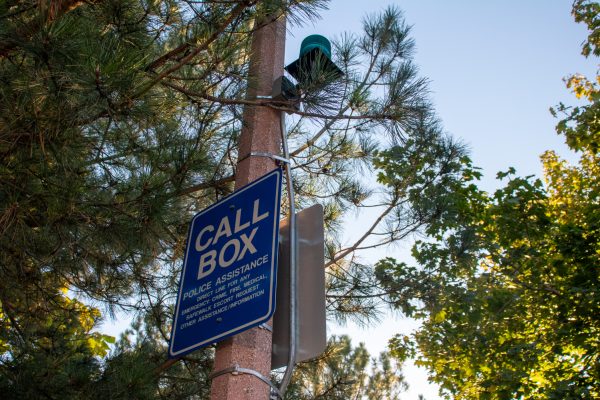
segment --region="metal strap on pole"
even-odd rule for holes
[[[250,152],[245,156],[238,160],[238,164],[251,156],[263,157],[272,159],[276,161],[281,165],[289,165],[290,161],[289,158],[285,158],[271,153],[261,152]]]
[[[285,158],[274,154],[262,152],[252,152],[248,155],[251,156],[257,156],[270,158],[285,164],[289,164],[290,162],[289,157],[285,157]]]
[[[289,220],[290,260],[290,334],[288,363],[283,377],[279,389],[282,394],[285,394],[287,387],[290,383],[296,359],[298,329],[297,300],[297,242],[296,219],[294,193],[292,177],[290,165],[288,160],[288,164],[285,165],[287,190],[289,201]],[[280,122],[281,126],[282,145],[285,159],[289,159],[289,154],[285,124],[285,113],[281,112]]]
[[[276,385],[272,383],[269,379],[257,371],[250,369],[241,367],[236,364],[235,365],[213,373],[207,377],[211,380],[219,376],[224,375],[230,373],[233,375],[246,374],[254,376],[258,378],[269,386],[274,393],[281,399],[283,399],[283,396],[279,389]]]

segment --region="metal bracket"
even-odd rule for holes
[[[258,328],[261,328],[266,330],[272,333],[273,332],[273,328],[269,325],[265,323],[258,325]]]
[[[254,376],[258,378],[269,386],[274,393],[278,398],[283,399],[283,396],[278,387],[274,384],[266,377],[257,371],[247,368],[240,367],[238,364],[234,364],[234,366],[226,368],[222,370],[213,373],[207,377],[211,380],[219,376],[224,375],[230,373],[235,376],[242,374],[246,374]]]
[[[260,152],[251,152],[250,151],[249,156],[255,156],[271,158],[272,159],[286,164],[290,164],[290,160],[286,158],[270,153]]]
[[[281,164],[290,164],[290,159],[285,158],[271,153],[261,152],[250,152],[250,153],[238,160],[238,164],[251,156],[264,157],[269,158],[276,161]]]

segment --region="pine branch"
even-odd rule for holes
[[[85,4],[93,4],[98,3],[103,0],[50,0],[49,8],[47,5],[47,0],[38,1],[38,9],[43,18],[34,18],[16,33],[19,40],[27,40],[34,36],[44,27],[50,24],[63,16],[67,13]],[[6,57],[19,46],[19,41],[13,39],[0,42],[0,58]],[[37,7],[31,7],[29,10],[35,9]]]
[[[323,128],[322,128],[306,142],[306,143],[290,153],[291,158],[313,145],[333,124],[337,120],[331,119],[326,122]],[[377,80],[382,76],[380,75],[375,79],[366,87],[368,78],[373,70],[375,63],[376,57],[371,57],[369,65],[362,81],[358,86],[357,90],[361,90],[362,91],[367,90],[374,85]],[[342,107],[338,113],[339,116],[342,116],[350,107],[348,103],[346,106]]]
[[[187,55],[181,59],[178,63],[155,76],[144,87],[134,94],[132,95],[132,99],[138,98],[140,97],[161,81],[187,64],[201,52],[207,49],[211,43],[218,39],[225,29],[248,8],[256,4],[256,0],[252,1],[244,1],[237,4],[226,19],[218,26],[210,37]]]
[[[180,361],[180,358],[172,358],[174,359],[169,359],[165,361],[153,370],[153,372],[156,376],[160,376],[161,374],[179,361]]]
[[[284,105],[286,102],[276,103],[269,99],[246,100],[242,99],[230,99],[213,96],[206,93],[201,93],[190,91],[184,88],[178,87],[182,92],[190,95],[203,98],[210,101],[233,105],[263,106],[271,108],[279,111],[283,111],[289,114],[295,114],[301,116],[329,120],[361,120],[370,119],[389,120],[394,121],[398,119],[398,115],[384,113],[356,115],[340,114],[330,115],[312,112],[306,112],[298,110],[289,106]],[[176,87],[169,83],[163,83],[166,85],[175,89]]]
[[[361,244],[367,239],[380,223],[396,206],[396,202],[391,202],[388,207],[384,210],[374,222],[356,242],[351,246],[337,253],[332,260],[325,264],[324,268],[327,268],[335,264],[339,261],[344,258],[349,254],[357,250]]]
[[[177,196],[182,196],[186,195],[202,190],[215,187],[220,187],[227,183],[233,182],[235,179],[235,175],[231,175],[217,180],[214,180],[195,185],[182,189],[175,194]]]

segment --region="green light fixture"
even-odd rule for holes
[[[323,36],[315,34],[307,37],[302,41],[301,45],[300,54],[300,59],[304,56],[310,51],[314,49],[320,49],[330,60],[331,56],[331,45],[329,40]]]
[[[343,76],[343,72],[331,59],[331,45],[329,40],[323,36],[315,34],[307,37],[301,42],[300,54],[299,58],[284,68],[285,70],[301,84],[305,83],[310,84],[317,79],[318,74],[327,74],[330,79],[334,80]]]

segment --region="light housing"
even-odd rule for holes
[[[331,45],[329,40],[323,36],[319,35],[311,35],[302,40],[299,58],[284,68],[302,86],[309,86],[315,84],[320,85],[322,79],[325,85],[328,81],[333,81],[344,75],[340,68],[331,60]]]

